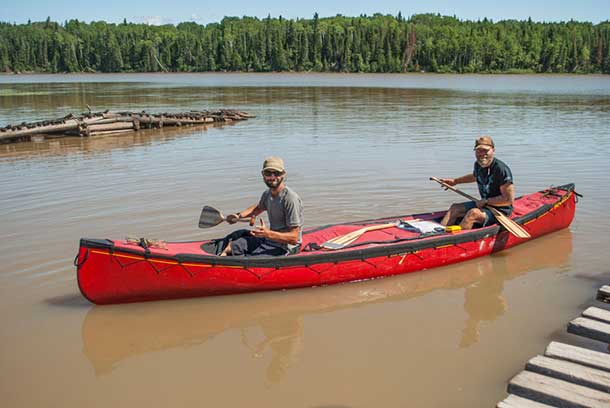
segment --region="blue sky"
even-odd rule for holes
[[[175,24],[186,21],[194,21],[201,24],[220,21],[224,16],[252,16],[263,18],[269,14],[273,17],[282,16],[286,18],[311,18],[316,11],[322,18],[339,14],[346,16],[370,15],[377,13],[396,15],[400,10],[405,18],[413,14],[430,12],[445,15],[454,15],[460,19],[476,20],[486,17],[496,21],[507,19],[526,20],[529,16],[535,21],[566,21],[571,19],[596,23],[610,19],[610,0],[558,0],[554,1],[526,0],[506,0],[500,1],[480,0],[460,1],[438,0],[418,1],[400,0],[341,0],[337,1],[323,0],[295,1],[285,0],[266,0],[262,1],[244,0],[215,1],[205,0],[167,0],[163,1],[121,0],[86,1],[80,0],[4,0],[0,12],[0,21],[12,23],[25,23],[30,19],[34,21],[43,21],[49,16],[54,21],[63,22],[70,19],[76,19],[87,22],[101,20],[109,22],[122,22],[124,17],[130,22],[156,24]]]

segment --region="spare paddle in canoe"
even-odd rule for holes
[[[349,245],[355,241],[362,236],[365,232],[383,229],[392,227],[396,227],[398,225],[397,221],[396,222],[390,223],[368,226],[337,237],[325,242],[320,246],[323,248],[333,250],[341,249]]]

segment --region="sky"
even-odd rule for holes
[[[48,16],[53,21],[62,23],[73,18],[84,22],[101,21],[120,23],[125,18],[128,22],[154,24],[175,24],[192,21],[202,24],[221,21],[224,16],[249,16],[261,18],[281,16],[288,19],[304,18],[310,19],[316,11],[320,17],[330,17],[339,14],[346,16],[372,15],[376,13],[396,15],[400,11],[404,17],[422,13],[438,13],[449,16],[455,16],[462,20],[477,20],[487,18],[496,21],[509,19],[524,20],[529,19],[540,22],[553,22],[573,20],[597,23],[610,19],[610,0],[505,0],[501,1],[485,0],[429,0],[425,1],[401,0],[314,0],[302,1],[280,0],[230,0],[225,2],[216,0],[167,0],[161,1],[119,0],[86,1],[80,0],[4,0],[0,10],[0,21],[21,24],[29,21],[44,21]]]

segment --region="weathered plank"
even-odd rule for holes
[[[557,342],[551,342],[545,351],[545,356],[569,361],[610,372],[610,354],[599,352]]]
[[[598,291],[597,296],[597,300],[602,301],[600,302],[610,303],[610,285],[603,285]]]
[[[552,405],[567,407],[608,408],[610,405],[610,394],[535,373],[527,371],[523,371],[515,376],[509,383],[508,392],[519,396]]]
[[[582,317],[579,317],[569,322],[567,331],[571,333],[584,336],[595,340],[602,341],[606,343],[610,343],[610,324]]]
[[[93,124],[88,126],[87,128],[90,132],[105,131],[117,130],[128,129],[134,129],[134,125],[133,120],[128,121],[118,121],[113,123]]]
[[[610,323],[610,311],[596,307],[588,307],[582,314],[583,317],[589,318],[595,320],[602,321],[600,322]]]
[[[61,132],[78,128],[80,123],[77,119],[73,119],[71,120],[67,120],[62,123],[44,126],[38,126],[29,128],[25,126],[20,127],[13,130],[6,130],[0,133],[0,140],[9,139],[41,133]]]
[[[545,404],[541,403],[510,394],[506,399],[502,401],[497,404],[496,408],[549,408],[552,406]]]
[[[591,388],[605,392],[610,392],[610,372],[605,371],[588,367],[567,361],[550,358],[542,356],[536,356],[529,361],[526,365],[526,369],[533,372]]]

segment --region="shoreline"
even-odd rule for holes
[[[76,73],[44,74],[32,73],[16,75],[0,74],[0,97],[24,96],[24,92],[30,95],[56,92],[51,84],[83,83],[93,87],[97,84],[124,84],[147,83],[170,88],[192,87],[205,88],[302,88],[407,89],[454,90],[484,92],[524,92],[540,94],[573,94],[610,95],[610,75],[600,74],[583,75],[579,74],[458,74],[402,73],[369,74],[365,73],[270,72],[226,72],[170,73]],[[20,89],[28,86],[36,86],[36,89]],[[98,92],[106,92],[102,88]]]
[[[59,76],[80,75],[84,76],[93,75],[182,75],[237,74],[280,75],[292,74],[297,75],[395,75],[399,76],[418,75],[455,75],[459,76],[480,75],[484,76],[505,75],[528,75],[543,76],[547,75],[552,76],[609,76],[610,74],[605,74],[601,72],[582,73],[578,72],[566,73],[568,72],[539,72],[524,70],[510,70],[508,71],[497,71],[489,72],[485,71],[477,72],[433,72],[429,71],[409,72],[345,72],[323,71],[140,71],[109,72],[97,71],[51,72],[39,71],[11,72],[0,72],[0,77],[16,76],[55,75]]]

